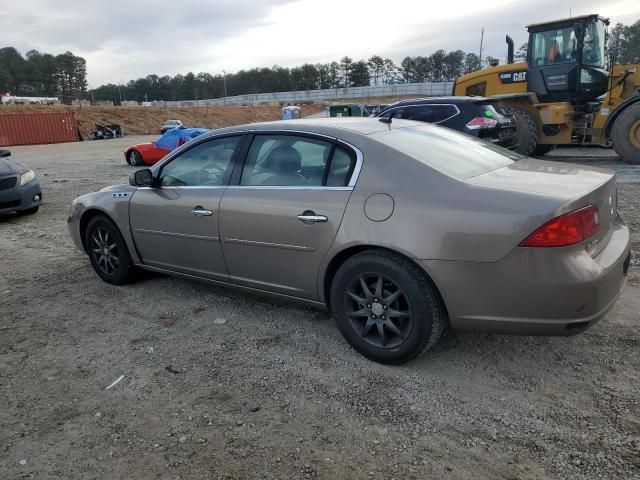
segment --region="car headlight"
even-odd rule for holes
[[[32,170],[28,170],[28,171],[20,175],[20,186],[24,185],[35,178],[35,174]]]

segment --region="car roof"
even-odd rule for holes
[[[204,136],[214,136],[223,133],[231,133],[240,131],[285,130],[340,136],[340,130],[366,135],[387,130],[392,127],[422,126],[425,123],[416,121],[393,119],[393,125],[383,122],[378,118],[368,117],[332,117],[328,118],[322,118],[287,120],[255,123],[217,129]]]
[[[442,96],[438,97],[433,97],[409,99],[396,102],[386,108],[407,105],[434,104],[448,103],[449,104],[463,104],[467,103],[471,104],[487,102],[491,101],[485,97],[479,96]]]

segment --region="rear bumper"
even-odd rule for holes
[[[480,133],[479,138],[506,148],[513,148],[517,147],[517,136],[516,129],[512,127],[506,127],[502,126],[498,127],[479,131]]]
[[[553,249],[537,248],[516,248],[502,260],[493,263],[473,262],[421,261],[423,266],[438,286],[448,310],[452,327],[461,330],[534,335],[572,335],[585,330],[601,319],[612,307],[624,287],[630,256],[630,241],[629,230],[619,216],[615,221],[609,243],[594,259],[580,246]]]

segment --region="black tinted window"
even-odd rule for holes
[[[405,108],[401,118],[411,120],[433,123],[441,120],[440,115],[440,105],[420,105],[418,106],[413,106]]]
[[[483,96],[485,95],[486,87],[486,82],[481,82],[466,88],[466,95],[471,96]]]
[[[448,119],[454,116],[458,113],[458,108],[454,105],[442,105],[441,110],[441,121],[447,120]]]

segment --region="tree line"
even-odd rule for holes
[[[23,56],[13,47],[0,48],[0,92],[20,96],[61,97],[62,103],[69,103],[73,100],[83,98],[87,93],[86,62],[84,58],[76,56],[70,51],[55,56],[48,53],[41,53],[36,50],[30,50]]]
[[[440,50],[428,56],[405,57],[399,66],[390,59],[375,55],[368,59],[354,60],[346,55],[339,61],[314,64],[307,63],[291,68],[278,66],[248,69],[226,74],[195,73],[179,74],[172,77],[152,74],[120,85],[114,84],[103,85],[91,91],[94,100],[112,100],[117,103],[123,100],[149,101],[158,100],[195,100],[237,95],[351,87],[432,81],[436,82],[451,81],[461,74],[471,72],[480,68],[481,63],[477,55],[459,50],[450,52]]]
[[[631,63],[635,64],[640,63],[640,19],[631,25],[625,25],[618,23],[612,28],[609,37],[608,49],[611,57],[618,63]]]

